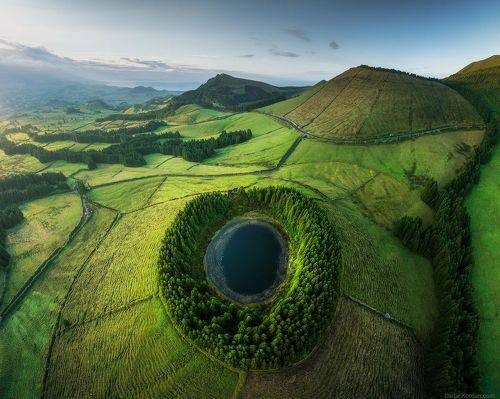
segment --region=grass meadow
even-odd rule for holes
[[[500,392],[500,349],[498,344],[500,337],[500,320],[498,312],[500,308],[500,272],[498,268],[498,244],[500,240],[500,205],[498,199],[500,195],[500,186],[498,178],[500,171],[500,149],[497,145],[492,160],[481,168],[481,178],[479,184],[474,187],[466,202],[468,211],[471,217],[471,225],[473,252],[475,263],[471,276],[472,281],[475,291],[475,297],[481,320],[479,334],[478,358],[484,393]]]
[[[53,251],[65,243],[70,233],[79,222],[82,214],[81,201],[77,194],[70,193],[54,195],[23,204],[20,208],[24,214],[25,220],[19,225],[7,231],[7,247],[12,257],[9,268],[6,292],[2,302],[2,308],[7,304],[43,261],[48,258]]]

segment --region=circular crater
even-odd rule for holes
[[[326,210],[319,203],[295,190],[282,187],[271,187],[248,190],[238,189],[227,192],[203,194],[188,202],[166,232],[158,259],[160,283],[169,314],[187,337],[212,355],[232,366],[244,369],[275,369],[293,364],[305,358],[316,345],[333,317],[337,301],[338,270],[341,264],[340,244]]]
[[[288,257],[288,249],[286,241],[274,225],[264,220],[245,218],[238,218],[226,223],[213,237],[207,249],[205,256],[205,269],[209,280],[218,290],[231,299],[240,303],[246,304],[264,301],[273,295],[277,286],[285,279]]]

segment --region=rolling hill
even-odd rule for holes
[[[177,97],[173,103],[177,107],[188,104],[196,104],[204,107],[222,109],[236,109],[241,110],[264,105],[289,98],[297,94],[304,89],[300,87],[277,87],[263,82],[238,78],[225,74],[218,74],[199,87],[195,90],[188,91]]]
[[[414,75],[393,70],[361,66],[350,69],[325,83],[319,84],[295,98],[265,107],[263,111],[284,117],[299,125],[312,134],[326,138],[351,139],[401,134],[433,129],[446,126],[465,125],[480,123],[481,119],[471,104],[455,91],[435,80],[418,77]]]

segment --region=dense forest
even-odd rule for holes
[[[24,219],[22,212],[16,204],[26,201],[42,197],[57,190],[67,189],[66,178],[62,173],[53,173],[37,174],[29,173],[31,174],[13,175],[0,179],[0,270],[7,270],[10,260],[10,256],[5,247],[6,230],[13,227],[19,223]]]
[[[94,143],[98,142],[105,143],[119,143],[127,141],[134,137],[136,135],[152,132],[159,128],[168,126],[168,124],[163,121],[153,120],[143,125],[132,127],[124,127],[112,130],[96,129],[88,130],[79,132],[75,131],[71,131],[48,134],[39,134],[35,132],[29,132],[28,134],[35,142],[45,142],[43,143],[65,140],[69,140],[81,143]]]
[[[489,113],[483,113],[487,121],[486,133],[482,143],[476,150],[474,156],[448,185],[440,190],[435,182],[430,182],[422,192],[422,199],[436,210],[434,221],[430,226],[425,227],[421,219],[405,217],[401,220],[396,228],[396,233],[409,248],[429,258],[433,264],[434,276],[439,302],[439,316],[435,327],[434,336],[428,349],[426,358],[427,378],[429,389],[433,396],[442,396],[446,393],[456,392],[475,393],[479,392],[479,374],[476,357],[479,320],[473,297],[473,290],[469,277],[473,264],[469,215],[462,199],[479,180],[480,174],[480,166],[490,160],[500,126],[500,122]]]
[[[217,357],[231,365],[246,369],[260,369],[273,368],[289,365],[303,358],[315,345],[332,318],[337,298],[336,290],[338,273],[341,262],[338,238],[323,208],[313,200],[292,189],[281,187],[264,189],[234,190],[226,194],[218,193],[203,194],[191,201],[177,217],[165,236],[160,254],[159,265],[163,290],[170,312],[187,336]],[[282,298],[269,306],[239,306],[217,294],[207,281],[203,271],[203,254],[209,239],[216,229],[233,217],[249,211],[257,211],[272,217],[285,231],[290,239],[291,258],[290,273],[294,273],[291,277],[290,288]]]
[[[0,137],[0,147],[7,155],[18,154],[30,154],[44,163],[59,160],[76,163],[86,163],[90,169],[95,169],[98,163],[120,163],[126,166],[135,167],[146,165],[144,155],[158,153],[183,157],[186,161],[200,162],[213,155],[216,149],[243,142],[249,140],[252,136],[251,130],[239,130],[241,131],[227,132],[223,131],[217,138],[183,141],[179,132],[167,132],[159,134],[152,133],[129,137],[124,141],[101,150],[73,151],[69,149],[49,150],[37,145],[27,143],[17,144],[11,141],[6,136]]]

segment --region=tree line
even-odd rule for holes
[[[390,68],[380,67],[375,67],[363,64],[359,66],[359,67],[372,70],[379,71],[395,73],[415,78],[431,81],[435,82],[442,83],[440,79],[431,77],[427,77],[415,74],[415,73],[408,72]]]
[[[42,197],[52,192],[62,189],[67,189],[66,178],[62,173],[52,173],[36,174],[30,173],[26,174],[13,175],[0,179],[0,270],[7,271],[10,260],[10,256],[6,248],[6,230],[11,228],[22,222],[24,219],[22,212],[17,205],[19,203]]]
[[[324,209],[313,200],[290,188],[274,187],[263,189],[237,189],[225,194],[221,193],[203,194],[191,201],[177,216],[171,227],[166,233],[160,253],[159,266],[162,289],[172,316],[187,336],[215,356],[233,366],[245,369],[261,369],[281,367],[300,360],[311,351],[332,319],[337,299],[336,293],[338,274],[341,263],[339,241]],[[289,273],[297,273],[291,277],[291,288],[271,306],[239,306],[235,303],[218,295],[207,281],[203,271],[203,254],[212,234],[229,219],[250,211],[258,211],[270,216],[282,226],[290,238],[291,257],[300,267],[290,266]]]
[[[110,146],[101,150],[73,151],[69,149],[48,150],[40,146],[28,143],[16,144],[4,136],[0,137],[0,147],[7,155],[18,154],[30,154],[44,163],[59,160],[75,163],[86,163],[90,169],[95,169],[98,163],[120,163],[126,166],[135,167],[146,165],[144,155],[158,153],[183,157],[186,161],[200,162],[213,155],[216,149],[246,141],[252,137],[252,130],[240,130],[232,132],[222,132],[217,138],[183,141],[179,132],[166,132],[158,135],[153,133],[133,136],[122,142]]]
[[[75,131],[69,131],[50,134],[39,134],[35,132],[29,132],[28,134],[33,141],[46,143],[58,141],[70,140],[80,143],[94,143],[98,142],[107,143],[119,143],[127,141],[135,135],[151,132],[161,127],[169,126],[166,122],[162,121],[154,120],[143,125],[132,127],[123,127],[111,130],[97,129],[92,129],[79,132]]]
[[[430,181],[422,192],[422,199],[437,211],[432,225],[425,227],[421,219],[405,217],[397,224],[395,231],[406,246],[431,260],[438,299],[439,315],[426,356],[426,374],[430,392],[436,397],[455,392],[468,393],[479,393],[479,374],[476,356],[479,319],[473,296],[473,289],[470,279],[470,272],[474,264],[472,254],[470,220],[463,198],[480,179],[480,166],[490,160],[500,126],[500,120],[490,120],[487,124],[485,137],[472,158],[449,184],[440,191],[435,181]]]

